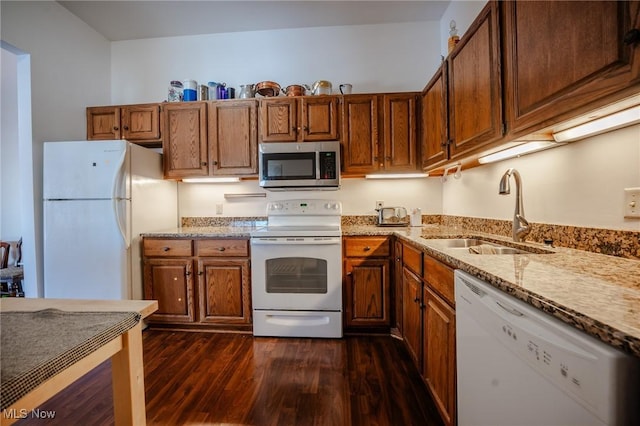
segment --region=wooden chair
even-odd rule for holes
[[[17,254],[15,265],[8,265],[10,249],[10,244],[5,242],[0,242],[0,244],[2,251],[0,275],[1,292],[2,296],[9,296],[24,297],[24,293],[22,285],[22,281],[24,277],[24,273],[21,260],[22,254],[21,248],[22,244],[22,239],[21,237],[16,246]]]

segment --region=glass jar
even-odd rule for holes
[[[183,97],[183,84],[179,81],[171,81],[168,92],[168,102],[178,102],[182,101]]]

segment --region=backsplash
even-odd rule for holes
[[[565,247],[625,258],[640,260],[640,232],[548,224],[530,222],[532,230],[526,239],[530,241],[542,243],[546,239],[552,239],[554,246]],[[468,231],[475,231],[494,234],[508,237],[512,235],[512,222],[505,220],[443,215],[422,215],[422,224],[431,224],[462,228]],[[224,226],[261,226],[266,225],[267,217],[183,217],[181,221],[183,227]],[[342,226],[365,225],[375,225],[378,217],[374,215],[348,215],[342,217]]]

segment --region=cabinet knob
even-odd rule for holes
[[[186,271],[185,274],[185,276],[190,276],[191,274],[191,272],[190,271]]]
[[[218,165],[218,161],[213,161],[213,165]]]
[[[163,249],[161,249],[165,252],[167,252],[171,249],[168,247],[163,247]]]
[[[219,250],[217,251],[223,252],[227,249],[225,247],[221,247],[217,249]]]
[[[309,127],[308,126],[304,126],[303,128],[305,132],[308,132],[309,131]]]
[[[115,126],[113,128],[114,131],[118,131],[119,129],[119,127]]]
[[[640,29],[634,28],[629,31],[625,34],[623,38],[623,42],[628,45],[631,45],[639,42],[640,40]]]
[[[297,129],[295,126],[292,126],[291,130],[295,132]]]
[[[207,162],[202,162],[201,165],[203,166],[207,166]]]
[[[199,271],[198,274],[200,276],[204,275],[203,274],[203,271]]]
[[[420,299],[421,298],[418,297],[414,298],[414,302],[419,303]]]
[[[129,127],[125,125],[124,127],[123,125],[123,129],[127,131],[129,130]]]
[[[363,249],[363,251],[369,251],[372,249],[368,246],[365,246]]]

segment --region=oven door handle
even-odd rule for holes
[[[341,240],[339,237],[334,239],[293,239],[295,238],[287,239],[265,239],[257,238],[251,239],[251,245],[341,245]]]

